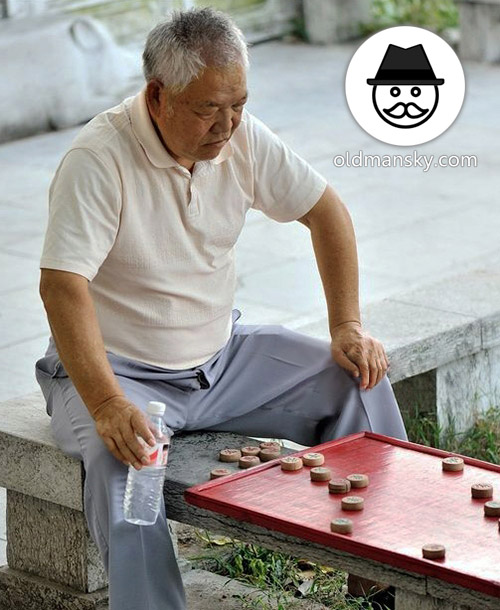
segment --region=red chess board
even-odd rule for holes
[[[185,496],[188,503],[273,530],[381,562],[405,570],[431,576],[500,598],[500,535],[498,518],[484,516],[484,499],[472,499],[470,490],[472,483],[483,482],[493,484],[494,500],[500,500],[500,467],[464,456],[465,467],[463,472],[444,472],[440,461],[451,453],[366,432],[333,441],[293,454],[297,456],[314,451],[325,455],[325,465],[331,469],[333,478],[342,478],[353,473],[368,474],[370,481],[368,488],[351,490],[348,494],[329,494],[327,482],[310,482],[310,466],[297,471],[282,471],[278,460],[186,489]],[[422,558],[422,545],[437,542],[446,546],[446,559],[432,561]],[[330,520],[346,516],[353,521],[354,533],[346,535],[330,532]],[[357,512],[341,510],[341,499],[347,495],[355,495],[364,497],[364,510]]]

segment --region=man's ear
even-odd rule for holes
[[[157,79],[152,79],[147,83],[146,92],[146,100],[149,112],[154,119],[157,119],[161,113],[162,101],[162,92],[163,86],[161,82]]]

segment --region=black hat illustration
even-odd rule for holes
[[[406,49],[392,44],[391,43],[388,47],[375,78],[367,79],[367,83],[371,85],[390,85],[394,84],[423,85],[440,85],[444,83],[444,79],[436,77],[421,43]]]

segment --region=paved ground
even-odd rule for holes
[[[414,149],[387,146],[365,134],[348,113],[343,92],[344,73],[356,45],[315,47],[299,44],[270,43],[253,48],[249,109],[270,125],[281,137],[325,175],[338,190],[352,213],[358,238],[361,273],[361,297],[363,305],[466,269],[477,268],[494,259],[499,261],[500,207],[500,121],[497,109],[500,92],[500,67],[466,63],[467,92],[464,106],[455,124],[439,138],[418,148],[419,154],[477,154],[479,165],[475,168],[433,168],[426,174],[419,168],[378,169],[352,168],[335,169],[331,158],[340,153],[407,154]],[[49,331],[37,293],[38,265],[47,213],[47,189],[60,157],[78,130],[73,129],[14,142],[0,146],[0,400],[24,394],[37,389],[33,374],[33,363],[44,351]],[[243,311],[242,322],[284,323],[294,327],[327,315],[307,229],[298,223],[278,224],[257,213],[250,214],[237,248],[239,279],[235,305]],[[4,545],[0,545],[0,564],[4,563]],[[0,541],[5,538],[5,526],[0,524]]]

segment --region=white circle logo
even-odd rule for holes
[[[345,84],[347,103],[357,123],[368,133],[379,140],[393,145],[408,146],[420,144],[434,139],[450,127],[458,115],[462,106],[465,92],[465,76],[460,62],[454,51],[442,38],[425,29],[409,26],[400,26],[386,29],[373,35],[361,45],[352,58],[347,70]]]

